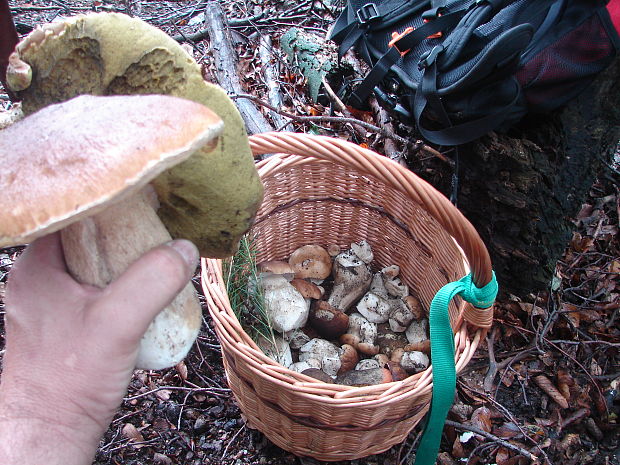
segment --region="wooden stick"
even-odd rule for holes
[[[209,1],[206,7],[204,25],[209,32],[210,44],[215,66],[215,74],[219,85],[230,94],[238,94],[244,92],[237,70],[237,56],[233,46],[226,18],[220,4],[216,1]],[[263,115],[250,100],[237,101],[237,107],[246,125],[247,133],[253,134],[273,131],[272,127]]]
[[[274,56],[272,52],[272,43],[270,35],[260,34],[258,50],[262,66],[262,75],[268,90],[268,99],[270,104],[277,108],[282,108],[283,103],[280,91],[280,85],[278,81],[279,75],[279,68],[277,59],[273,60]],[[293,128],[291,124],[277,112],[270,110],[270,116],[276,128],[281,128],[286,131],[291,131]]]

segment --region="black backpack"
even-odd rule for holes
[[[547,112],[560,106],[575,96],[612,62],[619,45],[618,35],[611,21],[604,1],[590,0],[349,0],[327,37],[338,43],[340,57],[351,47],[372,67],[368,75],[343,98],[349,105],[363,109],[372,92],[381,104],[410,122],[414,121],[422,136],[429,141],[441,145],[455,145],[469,142],[493,130],[505,130],[529,112]]]

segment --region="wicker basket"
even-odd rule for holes
[[[368,240],[374,251],[376,269],[396,263],[401,267],[401,278],[428,309],[433,296],[446,283],[459,279],[471,269],[477,286],[489,283],[492,274],[488,253],[474,228],[446,198],[407,169],[376,153],[340,139],[292,133],[269,133],[250,137],[254,154],[276,154],[257,164],[265,189],[265,197],[251,232],[255,238],[259,260],[285,259],[297,248],[306,244],[337,244],[343,249],[362,239]],[[353,387],[324,383],[287,369],[266,357],[243,330],[231,309],[226,293],[220,260],[202,259],[202,284],[221,345],[229,385],[248,421],[278,446],[295,454],[325,461],[350,460],[382,452],[404,440],[428,410],[432,387],[431,368],[401,381],[366,387]],[[455,334],[457,372],[466,366],[492,321],[492,309],[481,311],[459,300],[451,304],[450,315]]]

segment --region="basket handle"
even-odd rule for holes
[[[456,241],[462,249],[470,265],[474,284],[478,287],[482,287],[489,283],[493,278],[490,256],[487,249],[475,228],[448,199],[431,185],[406,168],[387,158],[353,143],[332,137],[286,132],[269,132],[250,136],[250,146],[255,156],[270,153],[282,153],[319,159],[355,168],[399,189],[423,207]],[[261,173],[276,171],[295,162],[288,160],[267,158],[256,165]]]

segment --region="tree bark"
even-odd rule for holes
[[[478,230],[490,251],[501,289],[517,295],[521,295],[549,288],[557,260],[562,256],[574,229],[573,219],[586,199],[588,192],[597,176],[608,169],[620,136],[620,94],[617,84],[620,80],[620,59],[617,58],[582,94],[563,108],[548,116],[530,116],[508,135],[493,134],[476,142],[460,148],[460,180],[459,207]]]

